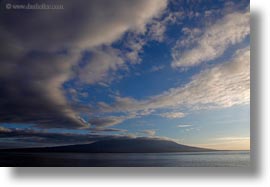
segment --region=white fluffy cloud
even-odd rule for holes
[[[167,0],[155,0],[151,1],[139,0],[116,0],[112,1],[102,0],[92,0],[87,2],[79,0],[77,1],[63,1],[64,10],[51,10],[49,14],[47,11],[14,11],[12,14],[6,13],[1,14],[0,25],[1,40],[0,65],[0,93],[1,99],[0,104],[1,122],[20,123],[31,123],[48,127],[70,128],[87,127],[77,116],[76,112],[68,105],[62,85],[73,77],[72,68],[77,65],[81,58],[81,51],[89,50],[93,52],[93,60],[84,66],[85,70],[78,70],[82,79],[89,83],[97,82],[103,79],[107,79],[107,72],[122,67],[124,63],[122,58],[118,54],[117,50],[110,48],[105,49],[100,46],[109,45],[122,37],[124,33],[129,31],[137,33],[144,33],[146,24],[153,18],[158,15],[167,7]],[[13,89],[10,89],[10,85],[13,85]]]
[[[227,15],[217,22],[210,27],[206,29],[202,35],[194,35],[194,32],[189,33],[193,36],[188,37],[190,41],[178,41],[174,49],[172,54],[173,60],[172,67],[188,67],[192,66],[197,65],[206,61],[213,60],[221,56],[227,48],[231,45],[236,44],[242,41],[250,32],[250,15],[249,10],[245,12],[235,12]],[[193,44],[196,43],[191,50],[186,50],[182,51],[182,46],[187,45]]]
[[[126,63],[134,64],[139,63],[141,59],[140,59],[139,55],[147,40],[141,37],[146,34],[146,26],[150,21],[152,24],[152,19],[159,16],[166,7],[167,5],[167,0],[158,0],[156,1],[116,1],[113,10],[111,7],[106,7],[103,11],[105,21],[100,20],[100,17],[97,18],[98,22],[90,23],[91,24],[96,24],[92,26],[88,26],[90,30],[94,27],[96,27],[97,31],[88,35],[82,40],[77,43],[84,48],[90,48],[89,50],[92,54],[92,58],[88,61],[84,67],[80,68],[79,73],[80,80],[85,83],[92,84],[103,82],[107,82],[116,77],[116,76],[111,75],[119,69],[127,68]],[[122,35],[128,31],[130,31],[125,41],[125,46],[126,50],[120,51],[108,46],[113,42],[121,38]],[[107,45],[107,47],[95,47],[101,45]],[[95,34],[92,39],[91,34]],[[121,4],[118,8],[117,4]],[[108,8],[109,11],[105,11]]]
[[[159,95],[153,96],[146,100],[138,100],[128,97],[115,97],[115,103],[110,106],[105,103],[99,103],[101,110],[105,112],[113,112],[119,111],[126,112],[141,111],[154,109],[173,108],[181,108],[181,107],[193,109],[193,110],[200,109],[220,108],[229,107],[240,104],[248,104],[250,100],[250,49],[248,47],[243,49],[239,49],[232,58],[231,60],[225,63],[217,65],[209,69],[207,69],[194,76],[190,82],[184,86],[180,87],[172,88]]]
[[[170,12],[166,11],[168,12],[164,12],[163,18],[159,19],[161,18],[154,19],[150,22],[147,35],[153,40],[160,42],[164,41],[165,37],[166,30],[168,25],[177,23],[184,18],[184,14],[182,11]]]

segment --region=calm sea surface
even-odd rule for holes
[[[56,166],[63,167],[67,166],[90,167],[111,167],[115,166],[124,167],[243,167],[250,165],[250,151],[218,151],[216,152],[200,152],[178,153],[108,153],[97,153],[93,154],[89,153],[0,153],[0,166],[8,166],[12,167],[21,166]]]

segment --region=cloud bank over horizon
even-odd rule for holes
[[[62,85],[67,81],[73,77],[72,67],[77,65],[79,61],[82,57],[80,53],[86,50],[94,51],[92,56],[95,56],[80,72],[81,79],[91,84],[96,82],[103,78],[108,73],[118,68],[125,63],[122,58],[117,58],[116,49],[110,49],[103,51],[95,47],[110,44],[120,38],[124,33],[130,30],[134,32],[144,32],[147,22],[152,18],[160,13],[166,6],[166,0],[148,1],[125,1],[121,0],[111,1],[99,1],[91,1],[86,4],[82,1],[75,2],[71,1],[64,2],[65,10],[60,12],[56,10],[49,13],[45,11],[15,12],[6,12],[1,19],[1,48],[1,71],[0,76],[1,90],[0,95],[3,100],[0,104],[1,118],[1,122],[22,123],[29,123],[50,128],[85,128],[89,125],[77,119],[77,113],[68,104],[62,89]],[[33,16],[36,19],[28,19]],[[84,70],[89,75],[85,75]]]
[[[77,143],[93,140],[98,136],[105,137],[131,136],[164,137],[186,143],[209,143],[221,131],[220,137],[249,137],[249,117],[246,111],[249,110],[250,98],[250,17],[248,0],[219,2],[196,2],[165,0],[113,0],[95,0],[87,2],[80,0],[78,1],[58,1],[64,5],[64,10],[6,10],[1,11],[0,26],[0,138],[13,137],[15,142],[17,136],[29,136],[29,144],[37,141],[37,137],[44,138],[40,143],[46,144],[47,138],[42,131],[61,137],[61,142],[57,140],[55,143]],[[225,119],[232,131],[227,131],[225,125],[203,126],[199,124],[216,124]],[[66,137],[68,133],[81,135],[81,138]],[[6,1],[21,5],[27,1]],[[217,119],[210,121],[214,113],[218,113]],[[205,117],[201,117],[198,113],[205,113]],[[233,114],[239,114],[235,120]],[[30,139],[32,133],[36,138]],[[226,111],[223,115],[220,111]],[[53,138],[47,141],[53,142]]]

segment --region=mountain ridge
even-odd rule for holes
[[[65,145],[65,146],[44,147],[32,148],[26,148],[10,149],[0,150],[0,151],[31,152],[60,152],[81,153],[151,153],[174,152],[200,152],[213,151],[215,150],[203,148],[190,146],[179,144],[173,141],[168,140],[154,139],[140,139],[117,139],[103,140],[88,144]]]

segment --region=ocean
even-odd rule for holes
[[[0,166],[13,167],[27,166],[62,167],[245,167],[250,165],[250,151],[216,151],[212,152],[204,152],[158,153],[14,153],[0,153]]]

